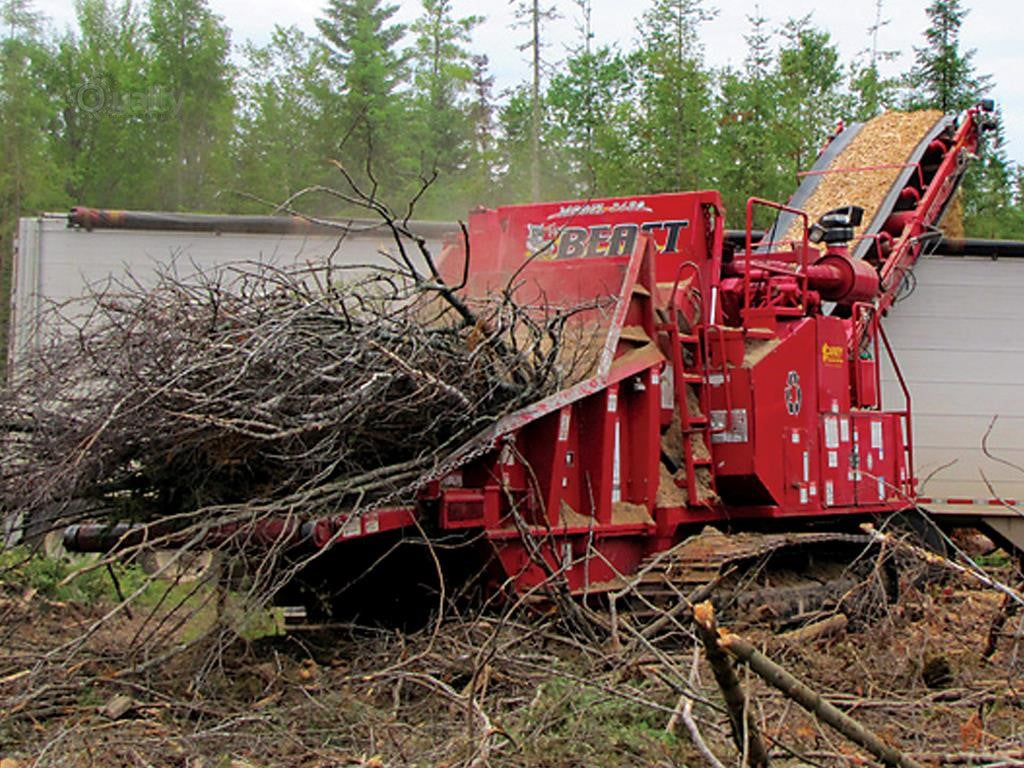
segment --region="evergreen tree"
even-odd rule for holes
[[[566,164],[566,191],[570,197],[586,197],[646,192],[633,149],[629,127],[634,107],[633,94],[634,87],[633,70],[635,62],[608,47],[603,46],[592,51],[580,50],[567,59],[558,75],[552,78],[547,94],[547,101],[550,117],[545,133],[549,144],[559,147]]]
[[[879,34],[882,28],[889,24],[889,20],[882,18],[883,8],[882,0],[876,0],[876,14],[874,24],[867,30],[871,35],[871,46],[869,51],[861,53],[861,61],[856,61],[851,65],[850,88],[853,101],[851,115],[852,119],[862,121],[870,119],[888,108],[895,100],[899,79],[886,77],[881,74],[879,63],[893,60],[899,52],[880,49],[878,43]]]
[[[797,171],[805,170],[813,163],[825,137],[832,132],[837,121],[843,117],[847,105],[839,87],[843,79],[839,53],[829,34],[812,26],[809,17],[787,22],[786,42],[779,53],[778,68],[779,83],[778,102],[779,113],[777,138],[780,142],[776,161],[783,163],[791,179]]]
[[[473,74],[471,80],[473,99],[470,109],[470,116],[473,127],[474,143],[471,162],[476,165],[480,181],[486,186],[492,181],[491,172],[493,166],[495,145],[494,136],[494,118],[495,108],[492,92],[495,78],[488,72],[489,58],[485,53],[472,56]]]
[[[910,109],[933,108],[948,112],[958,111],[973,105],[990,86],[990,78],[975,74],[973,62],[974,50],[960,51],[960,30],[968,11],[961,7],[961,0],[933,0],[926,10],[930,25],[924,33],[926,45],[915,49],[915,65],[908,75],[906,83],[909,89],[907,104]]]
[[[637,176],[628,130],[634,98],[634,61],[608,46],[594,47],[591,0],[578,0],[577,32],[580,43],[569,49],[570,56],[551,80],[547,94],[549,123],[545,130],[546,141],[564,154],[571,177],[567,179],[569,196],[587,197],[644,191]]]
[[[792,175],[780,160],[778,95],[781,88],[780,76],[774,67],[775,59],[767,26],[769,21],[756,9],[754,15],[749,17],[750,30],[745,36],[747,51],[742,71],[727,70],[721,74],[721,93],[718,108],[718,135],[713,166],[714,184],[721,190],[729,223],[740,228],[744,223],[746,200],[753,195],[778,200],[785,200],[792,191]]]
[[[530,151],[530,189],[531,199],[537,202],[541,197],[542,156],[541,139],[543,118],[542,67],[543,63],[542,52],[545,45],[543,34],[544,24],[559,17],[555,6],[544,6],[540,0],[519,0],[514,10],[520,26],[526,26],[530,31],[530,38],[520,46],[520,50],[529,50],[531,57],[531,80],[529,94],[530,104],[530,118],[528,131]]]
[[[705,67],[698,32],[701,23],[711,19],[714,14],[705,8],[702,0],[657,0],[641,19],[642,44],[638,52],[640,93],[638,99],[641,111],[636,122],[638,133],[634,140],[638,146],[644,147],[644,172],[652,191],[700,188],[705,182],[710,167],[709,150],[715,131],[712,116],[711,74]]]
[[[214,196],[225,179],[229,160],[228,148],[231,134],[233,109],[232,72],[229,62],[229,34],[221,19],[210,11],[207,0],[150,0],[148,11],[148,39],[152,49],[152,80],[154,91],[168,94],[155,109],[159,118],[158,147],[167,165],[162,175],[168,180],[162,202],[169,208],[202,209],[211,206]]]
[[[991,86],[991,77],[976,74],[973,62],[974,50],[962,51],[960,47],[960,31],[967,12],[958,0],[934,0],[927,9],[929,25],[924,34],[926,43],[922,48],[915,48],[915,65],[906,79],[908,88],[907,107],[916,109],[929,108],[955,113],[974,105]],[[1021,222],[1024,214],[1014,198],[1014,170],[1003,149],[1003,128],[1001,119],[997,114],[997,127],[995,133],[987,135],[981,161],[965,175],[962,187],[965,232],[973,236],[1011,237],[1022,231]]]
[[[473,15],[457,19],[452,16],[451,0],[422,0],[422,15],[410,26],[415,38],[412,58],[417,117],[413,123],[422,128],[426,138],[419,146],[427,169],[435,169],[444,177],[466,167],[472,144],[472,127],[469,108],[466,98],[474,75],[473,56],[466,48],[473,29],[482,21],[482,17]]]
[[[1005,148],[1005,131],[1001,113],[997,111],[995,115],[995,129],[985,135],[983,151],[979,153],[981,159],[968,171],[963,184],[963,211],[965,232],[971,236],[978,237],[1011,239],[1024,237],[1024,209],[1015,192],[1018,186],[1019,172],[1008,159]]]
[[[328,55],[327,64],[336,80],[337,90],[340,94],[339,111],[335,116],[337,140],[335,153],[353,176],[365,181],[368,170],[393,190],[397,187],[407,159],[406,122],[402,101],[395,95],[395,89],[406,76],[408,60],[395,48],[405,32],[405,25],[389,22],[398,9],[398,5],[382,5],[380,0],[329,0],[323,16],[316,23]]]
[[[269,43],[261,48],[250,44],[243,49],[246,63],[242,68],[238,82],[238,114],[234,156],[236,185],[241,191],[278,204],[309,184],[336,182],[336,174],[325,161],[334,152],[335,138],[331,116],[337,113],[338,94],[332,89],[325,48],[295,27],[284,28],[279,26],[274,29]],[[263,204],[239,204],[247,209],[264,210]]]

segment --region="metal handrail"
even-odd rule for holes
[[[806,298],[808,281],[807,274],[807,253],[809,249],[809,216],[806,211],[762,198],[750,197],[747,202],[746,209],[745,246],[745,259],[749,265],[752,260],[752,245],[753,213],[754,207],[758,205],[793,214],[803,219],[803,229],[802,246],[799,259],[801,274],[800,278],[801,292],[800,301],[802,310],[806,310]],[[744,270],[744,281],[743,292],[744,302],[743,309],[748,310],[751,306],[750,283],[750,268]],[[768,246],[774,244],[769,241]]]

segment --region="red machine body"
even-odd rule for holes
[[[880,320],[950,196],[979,140],[980,110],[972,110],[931,143],[895,206],[872,233],[869,257],[855,259],[840,237],[824,248],[811,243],[811,222],[804,211],[753,198],[748,204],[744,247],[728,245],[719,193],[704,191],[504,207],[474,212],[468,220],[469,243],[452,242],[439,261],[442,274],[471,303],[503,290],[542,316],[553,308],[574,309],[563,335],[575,374],[564,389],[505,418],[460,451],[423,491],[417,505],[366,511],[306,524],[295,536],[317,549],[420,523],[442,531],[478,531],[496,552],[502,577],[522,592],[534,589],[558,573],[575,594],[611,590],[646,559],[708,524],[730,529],[853,525],[866,518],[912,507],[915,493],[909,391],[903,385],[904,405],[898,410],[881,410],[879,355],[890,354]],[[754,242],[752,223],[757,206],[768,206],[803,219],[803,237],[795,242]]]
[[[881,410],[879,357],[888,347],[879,319],[899,287],[893,277],[909,270],[922,247],[921,233],[936,221],[979,138],[978,110],[970,111],[959,128],[941,140],[941,157],[913,177],[913,208],[893,213],[877,235],[871,260],[854,260],[844,242],[820,249],[809,241],[810,222],[804,212],[753,198],[748,205],[745,248],[730,250],[725,241],[723,210],[718,192],[704,191],[503,207],[470,215],[468,246],[453,242],[441,260],[442,275],[471,302],[505,289],[540,313],[577,307],[569,327],[593,358],[571,386],[502,420],[454,459],[451,468],[426,489],[417,508],[380,510],[327,523],[317,538],[335,542],[409,524],[416,517],[430,516],[440,530],[479,530],[497,553],[503,575],[521,592],[536,588],[557,573],[576,594],[611,590],[652,555],[708,524],[732,529],[847,524],[912,507],[915,491],[908,390],[901,410]],[[766,205],[804,218],[801,242],[752,242],[753,210]]]
[[[483,259],[496,251],[497,259],[472,267],[465,294],[480,297],[511,284],[520,303],[571,308],[600,295],[614,297],[610,311],[585,313],[585,321],[603,344],[595,371],[578,384],[496,425],[488,451],[438,482],[428,495],[437,501],[442,528],[480,527],[495,547],[507,577],[526,590],[559,571],[574,591],[597,591],[636,569],[641,560],[702,526],[886,513],[904,508],[913,492],[907,411],[878,411],[877,324],[859,328],[859,318],[823,316],[817,285],[835,294],[864,296],[863,282],[877,290],[878,282],[859,278],[857,267],[832,264],[848,258],[837,252],[799,269],[793,262],[795,250],[733,260],[724,270],[721,204],[716,192],[697,192],[592,201],[584,204],[518,206],[477,213],[469,221],[471,252]],[[453,280],[463,261],[457,247],[444,260]],[[497,237],[500,246],[490,251],[472,245]]]

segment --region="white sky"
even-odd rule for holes
[[[977,73],[993,75],[994,87],[991,93],[1003,110],[1009,156],[1024,163],[1024,60],[1017,23],[1022,10],[1019,3],[1006,0],[968,0],[962,4],[969,10],[962,29],[963,49],[976,49],[974,61]],[[871,45],[868,29],[875,21],[875,0],[786,0],[785,4],[765,0],[758,5],[774,30],[782,31],[788,18],[812,14],[813,23],[831,33],[846,62]],[[516,48],[526,36],[526,30],[509,30],[513,15],[510,3],[497,0],[453,0],[457,15],[479,14],[487,18],[475,31],[474,51],[488,54],[496,81],[496,93],[528,77],[527,55]],[[291,0],[286,4],[273,0],[209,0],[213,10],[224,18],[237,45],[247,40],[266,42],[275,24],[294,24],[311,33],[326,0]],[[702,27],[706,59],[711,65],[740,64],[745,54],[743,35],[750,29],[746,17],[754,11],[756,0],[708,0],[707,5],[720,7],[717,18]],[[898,58],[889,64],[891,74],[905,71],[913,65],[913,45],[922,46],[928,0],[883,0],[883,18],[890,21],[879,32],[879,49],[899,52]],[[649,1],[592,0],[594,30],[597,43],[631,44],[639,37],[635,23]],[[573,0],[545,0],[557,5],[565,18],[549,27],[547,58],[555,64],[578,38],[575,23],[577,8]],[[72,0],[37,0],[37,7],[61,28],[73,20]],[[420,8],[417,0],[400,0],[401,9],[395,19],[411,20]]]

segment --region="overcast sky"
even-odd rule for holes
[[[974,61],[978,73],[992,75],[995,83],[991,94],[1002,108],[1007,132],[1007,150],[1012,159],[1024,163],[1024,56],[1017,27],[1022,6],[1008,0],[967,0],[962,4],[970,10],[962,29],[963,48],[976,50]],[[830,32],[847,62],[872,44],[868,30],[876,16],[876,0],[848,0],[823,3],[819,0],[788,0],[784,3],[761,2],[759,7],[777,33],[784,30],[788,18],[812,14],[813,23]],[[474,49],[489,56],[498,92],[528,77],[527,55],[516,47],[526,36],[526,30],[509,30],[514,17],[509,3],[492,0],[453,0],[457,15],[480,14],[487,18],[475,32]],[[294,24],[311,33],[325,0],[209,0],[213,10],[224,18],[237,45],[247,40],[266,42],[275,24]],[[882,18],[890,20],[879,32],[878,49],[896,51],[900,56],[888,65],[891,73],[906,71],[913,63],[913,47],[922,43],[927,20],[924,11],[928,0],[883,0]],[[708,1],[708,7],[719,6],[718,18],[702,26],[706,60],[713,65],[740,64],[744,55],[743,35],[750,29],[747,18],[758,4],[752,0]],[[640,36],[635,23],[649,3],[618,0],[593,0],[593,24],[597,42],[630,45]],[[550,27],[547,57],[554,65],[565,55],[565,49],[577,40],[575,3],[570,0],[547,0],[557,5],[565,17]],[[73,21],[72,0],[37,0],[37,6],[60,28]],[[418,0],[402,0],[396,19],[409,20],[415,17],[420,5]]]

